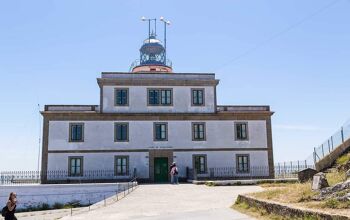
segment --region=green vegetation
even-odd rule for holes
[[[336,164],[340,165],[344,165],[348,163],[350,160],[350,153],[347,153],[343,155],[336,160]]]
[[[68,209],[72,208],[83,207],[87,206],[80,203],[80,201],[76,200],[74,200],[65,204],[59,203],[58,202],[54,203],[51,207],[50,205],[46,203],[42,203],[36,206],[29,206],[26,208],[18,209],[15,211],[20,212],[24,212],[41,211],[57,209]]]

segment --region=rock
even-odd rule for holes
[[[314,169],[310,168],[307,168],[298,172],[298,179],[301,183],[306,182],[310,180],[312,180],[313,176],[318,172]]]
[[[350,168],[346,173],[346,178],[349,179],[350,177]]]
[[[331,187],[327,187],[320,190],[320,194],[314,196],[313,199],[318,201],[327,199],[332,198],[334,198],[338,200],[339,201],[350,201],[350,192],[349,194],[350,186],[350,180],[347,180],[347,181],[339,183]]]
[[[321,173],[318,173],[313,176],[312,189],[313,190],[320,190],[329,186],[326,176],[324,173],[320,172]]]

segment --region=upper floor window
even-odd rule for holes
[[[195,106],[200,106],[204,105],[204,89],[192,89],[192,105]]]
[[[249,156],[248,154],[246,155],[236,155],[237,171],[237,172],[242,173],[249,173],[249,166],[250,168],[249,160]]]
[[[124,142],[128,141],[128,132],[129,134],[128,129],[129,131],[128,126],[129,128],[128,123],[115,123],[115,141],[118,142]]]
[[[71,123],[69,129],[69,141],[72,142],[80,142],[84,141],[84,124],[82,123]]]
[[[128,104],[128,89],[124,88],[116,88],[115,91],[115,105],[118,106],[127,106]]]
[[[205,140],[205,123],[193,123],[192,126],[192,139],[195,141],[201,141]]]
[[[148,105],[172,105],[172,89],[148,89]]]
[[[167,123],[155,123],[154,126],[154,140],[157,141],[167,141]]]
[[[238,122],[240,123],[235,123],[235,136],[236,140],[248,140],[248,123],[246,122]]]
[[[115,159],[115,175],[118,176],[125,176],[129,174],[129,157],[127,156],[116,156]]]
[[[83,157],[69,157],[69,176],[82,176],[83,174]]]
[[[194,168],[197,174],[201,174],[206,173],[207,169],[207,162],[206,155],[195,155],[193,156],[194,164]]]

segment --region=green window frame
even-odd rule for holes
[[[129,174],[129,156],[127,156],[121,155],[123,156],[115,156],[115,175],[118,176],[128,176]]]
[[[195,122],[197,123],[192,123],[192,137],[193,141],[202,141],[206,140],[206,132],[205,123],[199,123]]]
[[[202,106],[204,105],[205,95],[204,89],[192,89],[192,105],[195,106]]]
[[[148,105],[155,106],[167,106],[172,105],[172,89],[148,89]]]
[[[127,88],[116,88],[115,91],[115,105],[118,106],[128,106],[129,92]]]
[[[83,176],[83,157],[68,157],[69,161],[68,170],[69,176]]]
[[[235,139],[238,140],[248,140],[248,123],[246,122],[238,122],[236,123],[235,124]]]
[[[70,123],[69,126],[69,141],[72,142],[83,142],[84,140],[84,124],[82,123]]]
[[[129,123],[115,123],[114,129],[115,133],[114,131],[115,138],[115,142],[128,142],[129,140]]]
[[[207,156],[205,155],[193,155],[193,162],[194,168],[197,174],[203,174],[207,173]]]
[[[167,123],[154,123],[154,141],[167,141],[168,136],[167,132],[168,133]]]
[[[236,155],[236,163],[237,169],[236,167],[237,173],[249,173],[250,171],[250,163],[249,154],[238,154],[240,155]]]

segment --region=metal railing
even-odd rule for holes
[[[43,183],[42,181],[49,183],[76,183],[91,182],[95,183],[104,182],[110,182],[127,181],[132,179],[136,177],[138,172],[134,169],[130,170],[124,175],[117,174],[115,170],[85,170],[80,174],[76,175],[72,175],[69,171],[65,170],[53,170],[44,172],[42,171],[0,171],[0,185],[26,184],[36,184]]]
[[[187,167],[187,178],[191,180],[207,180],[226,179],[224,180],[233,179],[266,179],[271,178],[270,173],[270,168],[267,166],[251,166],[244,170],[241,170],[236,167],[215,167],[207,168],[205,172],[199,172],[194,169]],[[310,165],[306,164],[306,161],[299,161],[295,163],[292,162],[289,164],[284,163],[275,165],[274,168],[274,179],[297,178],[298,176],[298,172],[306,168],[314,168],[314,165]]]
[[[129,72],[131,72],[136,66],[140,66],[141,64],[139,59],[137,59],[130,65]],[[172,61],[168,59],[167,59],[164,66],[172,67]],[[155,65],[162,65],[160,64],[156,64],[155,62]]]
[[[350,138],[350,120],[349,120],[335,133],[319,146],[316,148],[314,148],[313,156],[314,162],[315,164],[323,158],[329,154],[335,149],[341,145]]]

